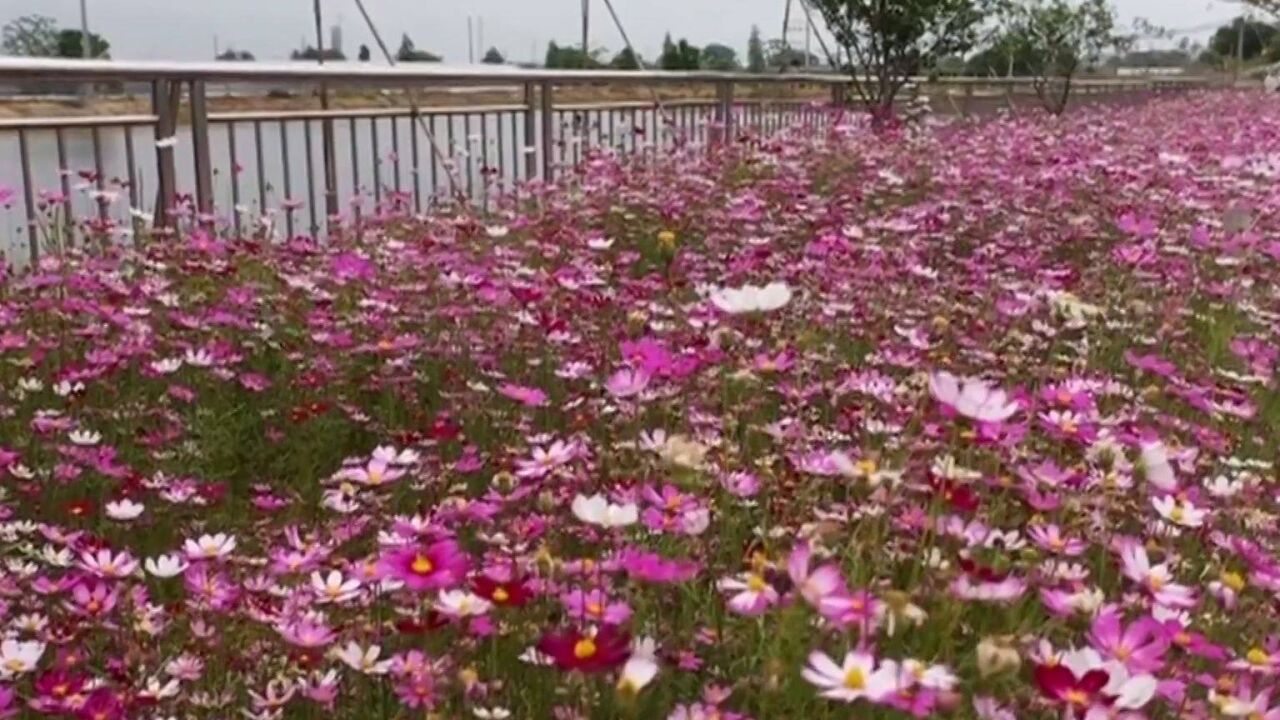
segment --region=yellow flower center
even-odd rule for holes
[[[1182,506],[1175,504],[1170,512],[1170,519],[1176,522],[1182,522],[1185,517],[1185,512]]]
[[[584,638],[576,643],[574,647],[574,656],[578,659],[583,660],[593,657],[597,652],[597,647],[594,641],[589,638]]]
[[[498,603],[502,603],[508,601],[510,597],[509,593],[504,588],[495,588],[492,594],[492,600]]]
[[[20,672],[26,669],[26,663],[22,660],[18,658],[13,658],[6,661],[3,666],[6,670],[15,673]]]
[[[1060,390],[1057,394],[1057,399],[1060,405],[1069,405],[1072,400],[1072,394],[1064,390]]]
[[[586,605],[586,610],[588,614],[598,617],[604,615],[604,608],[602,604],[597,602],[591,602]]]
[[[1087,693],[1081,690],[1074,689],[1065,693],[1064,699],[1070,704],[1082,707],[1089,705],[1089,697]]]
[[[1270,664],[1270,655],[1263,650],[1257,647],[1250,649],[1246,656],[1246,659],[1250,664],[1260,666]]]
[[[369,484],[374,485],[381,484],[384,478],[384,474],[382,470],[378,468],[372,468],[367,471],[367,480]]]
[[[878,468],[877,463],[873,460],[867,458],[856,463],[855,469],[858,474],[862,476],[869,476],[875,473]]]
[[[1164,587],[1165,582],[1162,577],[1153,574],[1148,576],[1148,584],[1151,590],[1158,592]]]
[[[1221,578],[1221,583],[1237,593],[1241,591],[1245,588],[1246,584],[1244,577],[1240,574],[1232,571],[1222,573]]]
[[[431,573],[434,569],[434,565],[430,559],[422,555],[417,555],[411,565],[411,569],[415,574],[424,575]]]
[[[865,676],[860,668],[853,668],[846,672],[844,677],[843,684],[845,688],[853,690],[860,690],[866,688]]]
[[[748,589],[754,592],[761,592],[767,587],[767,583],[764,578],[757,574],[754,573],[749,575],[747,582]]]

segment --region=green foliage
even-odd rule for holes
[[[702,69],[717,71],[735,71],[741,68],[735,50],[722,44],[712,43],[704,47],[701,52],[700,65]]]
[[[629,47],[625,47],[616,54],[610,62],[609,66],[614,69],[625,70],[639,70],[642,65],[641,61]]]
[[[1246,21],[1242,18],[1237,18],[1232,22],[1217,29],[1209,42],[1209,49],[1222,58],[1237,58],[1241,50],[1244,61],[1251,60],[1262,56],[1278,33],[1277,28],[1271,24],[1259,21]],[[1239,45],[1241,38],[1240,33],[1243,26],[1243,46]]]
[[[661,69],[671,71],[688,71],[700,69],[701,61],[701,51],[697,47],[690,44],[683,37],[678,43],[673,42],[669,33],[664,38],[663,50],[658,63]]]
[[[598,69],[604,66],[597,56],[599,51],[593,51],[584,57],[581,47],[573,46],[560,46],[553,41],[549,43],[544,63],[545,67],[549,69]]]
[[[366,45],[362,44],[359,49],[358,58],[359,62],[369,62],[371,59],[371,53],[369,47]]]
[[[239,62],[254,61],[255,57],[251,52],[245,51],[238,51],[232,48],[229,48],[216,56],[214,60],[225,62]]]
[[[425,51],[416,49],[415,44],[406,33],[402,37],[402,41],[396,56],[397,62],[439,62],[443,60],[442,56]]]
[[[507,63],[505,57],[496,47],[490,47],[482,58],[482,62],[486,64],[494,64],[499,65]]]
[[[1083,67],[1097,62],[1105,50],[1126,48],[1128,40],[1116,33],[1114,9],[1104,0],[1023,0],[1007,6],[1005,36],[1018,55],[1029,62],[1037,93],[1046,109],[1055,114],[1063,113],[1069,101],[1073,77]]]
[[[891,113],[894,99],[910,76],[924,66],[933,66],[939,57],[967,51],[978,40],[978,30],[994,0],[903,0],[892,2],[880,0],[812,0],[843,53],[852,62],[854,86],[862,100],[879,118]]]
[[[766,60],[763,42],[760,35],[759,28],[753,25],[750,37],[749,36],[747,55],[747,70],[752,73],[761,73],[765,71],[766,67]]]
[[[82,30],[64,29],[58,33],[58,56],[65,58],[81,58],[85,56]],[[97,34],[90,32],[89,57],[96,58],[109,58],[110,43]]]
[[[29,15],[15,19],[4,26],[0,43],[0,51],[7,55],[30,57],[47,57],[84,58],[82,31],[75,29],[59,29],[55,20],[49,17],[40,15]],[[110,43],[99,34],[90,33],[90,44],[91,58],[109,58]]]

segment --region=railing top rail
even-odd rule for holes
[[[545,81],[563,84],[607,82],[636,83],[671,82],[709,82],[727,80],[742,82],[805,82],[835,84],[846,82],[846,76],[831,74],[745,74],[741,73],[601,70],[564,70],[522,69],[505,66],[471,66],[463,67],[435,64],[407,64],[393,67],[350,63],[332,63],[321,66],[303,63],[216,62],[206,63],[136,61],[96,61],[0,57],[0,79],[9,80],[27,79],[107,82],[116,81],[187,80],[261,82],[385,83],[391,85],[420,81],[462,84],[516,84]]]
[[[50,81],[142,82],[160,79],[220,82],[322,82],[336,84],[354,83],[396,85],[415,82],[466,84],[520,84],[545,81],[558,84],[611,83],[677,83],[731,81],[742,83],[808,83],[836,85],[849,83],[849,76],[836,73],[772,73],[756,74],[694,71],[558,70],[513,68],[509,66],[454,66],[435,64],[408,64],[394,67],[352,63],[332,63],[321,66],[303,63],[105,61],[0,57],[0,79],[11,81],[36,79]],[[1078,84],[1128,85],[1154,82],[1203,85],[1208,79],[1194,76],[1168,77],[1150,78],[1078,78]],[[933,81],[924,77],[914,77],[911,81],[923,84],[1021,85],[1032,83],[1031,78],[945,77]]]
[[[89,116],[24,117],[0,118],[0,130],[39,130],[85,128],[108,126],[137,126],[150,124],[156,121],[156,115],[129,115]]]

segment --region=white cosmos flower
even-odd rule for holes
[[[146,506],[126,498],[119,501],[108,502],[104,507],[107,516],[114,520],[125,521],[129,521],[138,518],[144,511]]]
[[[108,548],[103,548],[93,552],[85,552],[81,555],[80,566],[85,570],[91,573],[102,577],[121,578],[131,574],[138,568],[138,562],[126,550],[115,554]]]
[[[499,239],[507,236],[510,231],[508,227],[499,225],[495,225],[486,227],[486,233],[490,238]]]
[[[27,673],[34,669],[42,656],[46,647],[45,643],[36,641],[18,641],[9,639],[0,643],[0,677],[7,679],[19,674]]]
[[[1232,497],[1238,494],[1243,488],[1243,482],[1240,480],[1232,480],[1223,475],[1219,475],[1211,479],[1204,479],[1203,484],[1207,492],[1214,497],[1224,499]]]
[[[492,602],[466,590],[442,590],[435,605],[436,610],[445,615],[457,618],[482,615],[488,612],[492,606]]]
[[[1019,403],[1010,399],[1004,390],[991,387],[981,380],[973,378],[959,378],[949,372],[941,371],[929,375],[929,389],[934,398],[940,402],[953,408],[961,415],[982,422],[1003,422],[1019,411]]]
[[[719,288],[712,292],[710,297],[711,303],[724,312],[731,314],[739,314],[757,312],[767,312],[776,310],[788,304],[792,297],[792,290],[784,282],[774,282],[762,287],[748,285],[738,288]]]
[[[386,674],[390,670],[391,660],[378,661],[382,649],[377,645],[372,645],[367,648],[363,648],[357,643],[353,641],[340,648],[336,647],[330,651],[330,655],[357,671],[365,674],[374,675]]]
[[[355,598],[359,593],[361,582],[355,578],[344,578],[342,573],[337,570],[333,570],[323,577],[319,571],[313,571],[310,577],[311,587],[319,602],[324,603],[330,602],[343,603]]]
[[[68,435],[69,440],[75,445],[88,447],[97,445],[101,440],[101,434],[90,430],[82,430],[78,429],[70,432]]]
[[[183,359],[176,357],[153,361],[149,364],[149,368],[154,372],[161,375],[168,375],[176,372],[183,366]]]
[[[616,240],[609,238],[593,238],[587,241],[587,247],[592,250],[601,251],[610,249]]]
[[[1151,501],[1153,506],[1165,520],[1181,526],[1194,528],[1202,526],[1208,512],[1197,508],[1188,501],[1181,501],[1173,496],[1169,495],[1161,497],[1154,497]]]
[[[1147,480],[1158,489],[1167,493],[1176,492],[1178,485],[1166,448],[1161,441],[1142,443],[1141,450],[1141,458]]]
[[[584,522],[608,528],[622,527],[634,524],[638,519],[638,507],[633,503],[618,505],[609,503],[603,495],[596,495],[589,497],[578,494],[572,504],[572,511],[577,518]]]
[[[147,558],[144,562],[144,568],[151,575],[161,578],[172,578],[182,573],[189,567],[189,563],[176,553],[167,555],[161,555],[155,558]]]
[[[212,535],[203,535],[197,540],[187,539],[183,546],[188,558],[193,560],[202,559],[214,559],[224,557],[235,550],[237,543],[235,537],[222,533]]]
[[[501,707],[495,707],[486,709],[481,707],[477,707],[472,710],[474,716],[483,720],[506,720],[512,716],[511,710]]]
[[[659,666],[653,656],[645,653],[635,653],[627,660],[621,671],[617,686],[621,692],[633,694],[637,693],[657,676]]]
[[[821,696],[850,703],[864,697],[874,702],[897,690],[897,663],[886,663],[877,670],[874,656],[861,652],[848,652],[839,666],[831,658],[821,651],[814,651],[808,658],[809,663],[801,673],[806,680],[822,689]]]

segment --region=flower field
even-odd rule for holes
[[[675,720],[883,717],[1026,718],[1280,718],[1280,550],[1275,459],[1280,423],[1275,367],[1280,351],[1280,101],[1255,94],[1201,93],[1050,119],[1032,115],[875,134],[851,124],[628,163],[595,156],[567,189],[536,189],[497,213],[407,218],[390,209],[333,243],[244,241],[201,230],[134,250],[50,257],[0,284],[0,716],[82,718],[669,718]]]

